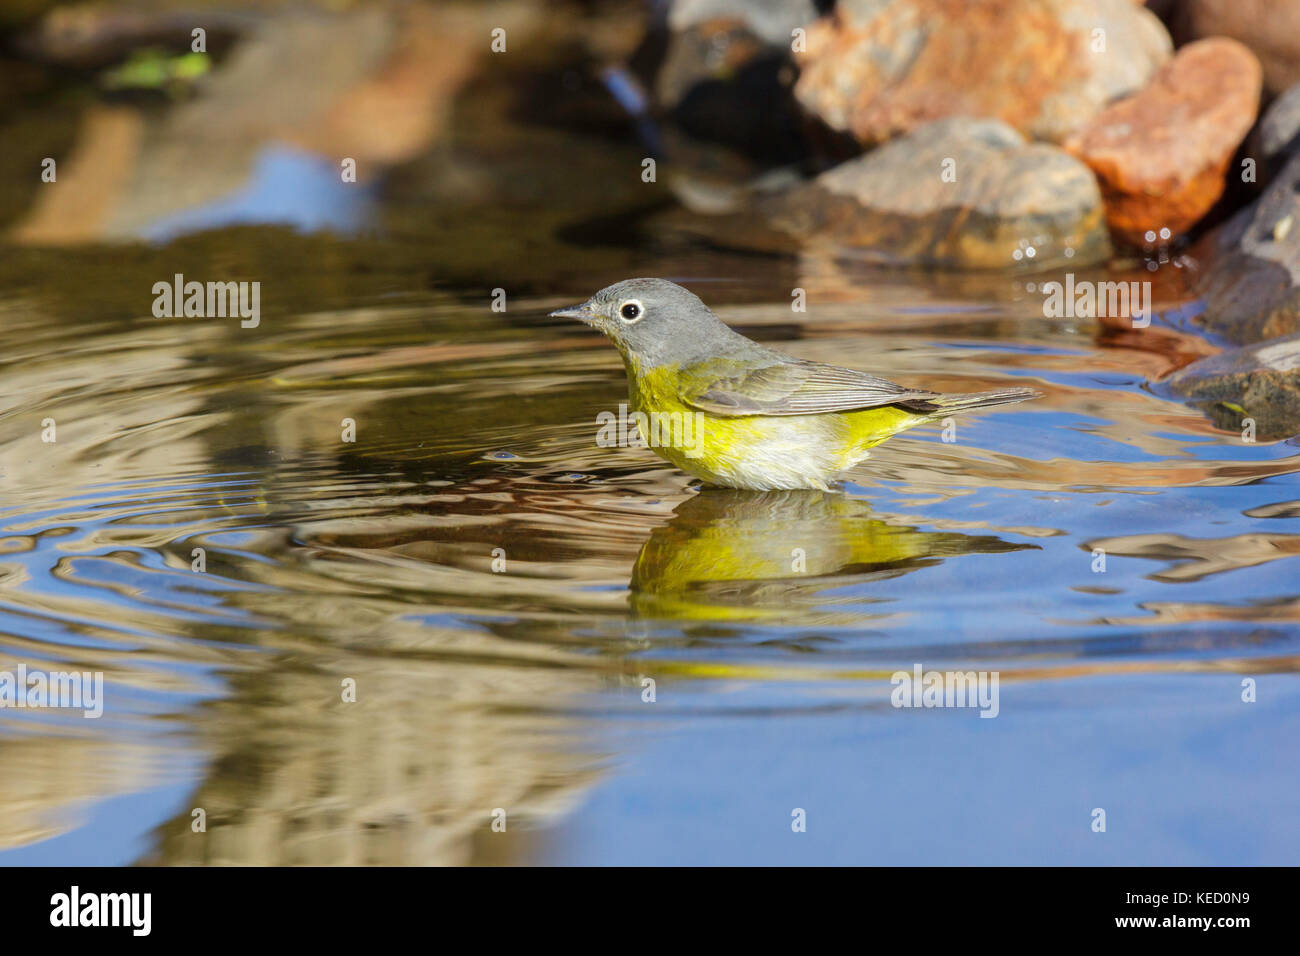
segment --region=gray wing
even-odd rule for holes
[[[845,411],[909,402],[925,403],[936,396],[933,392],[909,389],[860,371],[798,360],[723,370],[726,364],[715,360],[681,369],[681,380],[689,384],[681,389],[680,396],[686,404],[710,414],[732,416],[757,415],[800,415]]]

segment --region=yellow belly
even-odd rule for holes
[[[644,415],[636,422],[647,445],[678,467],[710,484],[756,490],[810,488],[823,490],[841,472],[867,457],[869,448],[928,418],[890,406],[846,412],[796,416],[717,416],[695,410],[677,398],[670,371],[657,368],[639,376],[629,375],[630,408]]]

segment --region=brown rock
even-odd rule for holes
[[[1190,35],[1194,37],[1227,36],[1238,40],[1252,49],[1261,62],[1267,90],[1273,95],[1300,81],[1300,0],[1188,0],[1181,12]]]
[[[1258,112],[1261,83],[1261,67],[1249,48],[1225,37],[1199,41],[1182,48],[1145,89],[1105,109],[1065,145],[1088,164],[1098,176],[1106,202],[1108,224],[1117,236],[1134,245],[1172,238],[1188,230],[1212,207],[1224,190],[1224,175],[1237,147],[1249,131]]]
[[[983,0],[979,4],[954,0],[840,0],[833,14],[808,27],[806,51],[798,56],[802,71],[795,93],[804,107],[834,130],[850,132],[863,145],[877,144],[932,120],[959,115],[1000,119],[1032,138],[1061,141],[1111,100],[1139,89],[1170,55],[1171,42],[1159,18],[1131,0]]]

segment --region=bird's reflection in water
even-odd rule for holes
[[[1005,541],[995,536],[924,530],[876,518],[867,502],[838,493],[815,491],[745,491],[707,488],[678,505],[670,522],[655,529],[640,551],[630,582],[632,611],[636,617],[720,622],[774,620],[790,616],[805,623],[825,616],[808,614],[846,600],[840,589],[870,581],[892,578],[952,556],[971,553],[1001,553],[1034,547]],[[847,599],[861,604],[863,596]],[[864,599],[883,600],[886,594]]]

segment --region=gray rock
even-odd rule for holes
[[[1218,427],[1241,431],[1247,418],[1255,422],[1255,438],[1262,440],[1280,440],[1300,434],[1300,334],[1240,348],[1193,363],[1162,383],[1161,389],[1185,399],[1202,408]]]
[[[1067,262],[1078,266],[1105,258],[1110,252],[1099,189],[1091,171],[1077,159],[1048,144],[1028,144],[1018,132],[1000,121],[953,118],[931,123],[870,153],[840,165],[793,192],[761,201],[774,226],[803,240],[852,247],[872,257],[901,264],[980,269],[990,268],[1045,267]]]
[[[1261,119],[1259,126],[1260,147],[1266,164],[1275,165],[1294,155],[1300,155],[1300,82],[1282,93],[1268,108]]]
[[[1212,241],[1209,254],[1211,263],[1200,291],[1207,305],[1200,321],[1212,333],[1238,344],[1249,344],[1300,332],[1300,154],[1291,159],[1254,204],[1240,211]]]

